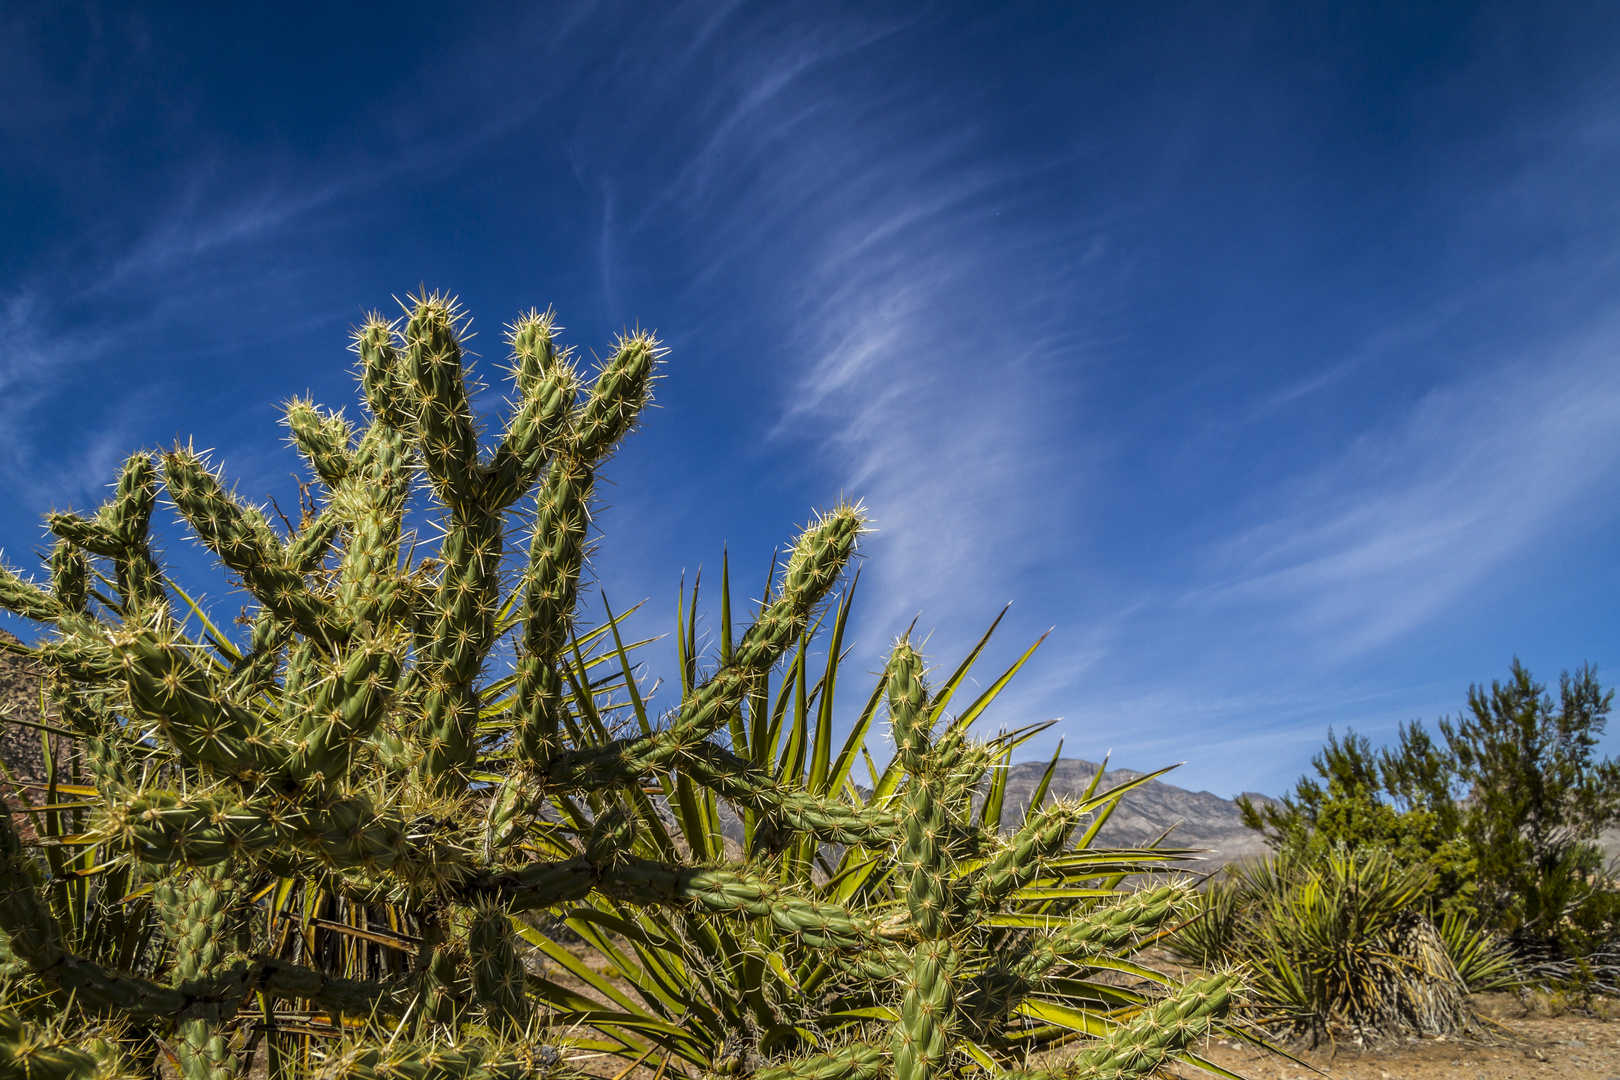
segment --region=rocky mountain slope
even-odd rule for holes
[[[13,716],[37,722],[39,715],[39,675],[35,666],[27,659],[0,648],[0,757],[19,781],[40,783],[44,777],[44,760],[39,729],[3,722]],[[0,629],[0,639],[14,643],[18,640],[6,631]]]
[[[1244,828],[1236,803],[1206,791],[1192,792],[1157,779],[1127,793],[1097,838],[1102,845],[1124,847],[1148,844],[1169,829],[1166,846],[1204,849],[1199,871],[1208,871],[1231,861],[1264,854],[1267,850],[1259,834]],[[1024,762],[1010,767],[1007,781],[1006,818],[1012,821],[1028,805],[1048,765],[1044,762]],[[1084,792],[1101,766],[1081,759],[1059,759],[1047,797],[1077,798]],[[1109,768],[1099,786],[1100,791],[1143,776],[1139,771]],[[1259,805],[1272,801],[1267,796],[1250,793],[1249,797]]]

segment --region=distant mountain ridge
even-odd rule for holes
[[[1192,792],[1161,780],[1152,780],[1123,796],[1119,805],[1100,832],[1096,842],[1104,846],[1133,847],[1149,843],[1170,829],[1165,846],[1204,849],[1198,870],[1209,870],[1232,861],[1264,855],[1268,850],[1261,835],[1244,827],[1236,803],[1206,791]],[[1007,781],[1004,820],[1016,820],[1029,803],[1049,763],[1036,761],[1009,766]],[[1076,798],[1084,793],[1101,766],[1083,759],[1058,759],[1046,800],[1059,797]],[[1134,770],[1109,768],[1098,787],[1099,792],[1145,775]],[[1273,803],[1273,798],[1246,792],[1257,805]]]

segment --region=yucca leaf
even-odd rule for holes
[[[675,805],[677,810],[677,820],[681,827],[683,836],[691,850],[693,859],[699,862],[707,862],[715,856],[710,847],[710,828],[696,785],[685,773],[676,773],[674,780]]]
[[[950,730],[959,730],[972,725],[994,701],[999,694],[1046,639],[1047,635],[1043,636],[1027,648],[1007,670],[973,701],[969,708],[955,718],[950,725]]]
[[[967,1039],[958,1039],[954,1045],[957,1050],[967,1055],[990,1075],[994,1076],[1006,1071],[1004,1065],[996,1060],[994,1056],[985,1048],[977,1043]]]
[[[1173,1052],[1169,1055],[1172,1059],[1187,1064],[1192,1065],[1224,1080],[1251,1080],[1227,1069],[1206,1058],[1192,1052],[1184,1050]]]
[[[603,607],[607,614],[616,652],[632,707],[643,734],[650,735],[654,729],[649,719],[618,628],[618,621],[614,617],[604,590],[601,595]]]
[[[1012,750],[1008,748],[1001,756],[992,771],[992,780],[978,814],[978,823],[980,827],[992,833],[1001,832],[1001,823]]]
[[[858,715],[844,744],[828,775],[825,790],[827,794],[843,789],[848,781],[857,753],[866,754],[865,741],[869,732],[886,687],[886,680],[880,677],[865,706]]]
[[[223,654],[230,663],[237,663],[241,661],[242,655],[238,647],[231,642],[215,625],[195,600],[182,588],[171,580],[168,584],[171,591],[177,594],[204,626],[217,650]]]
[[[929,726],[937,725],[954,694],[986,646],[1010,608],[1010,604],[1002,609],[974,647],[958,665],[951,675],[936,691],[930,703]]]
[[[781,781],[801,787],[810,733],[808,729],[808,704],[806,658],[809,638],[808,631],[800,636],[792,673],[793,700],[791,721],[787,733],[787,740],[778,763],[777,776]]]
[[[1116,1024],[1092,1012],[1056,1003],[1031,998],[1019,1003],[1014,1012],[1051,1025],[1085,1033],[1099,1038],[1105,1036]]]
[[[576,978],[585,983],[629,1013],[637,1013],[637,1006],[615,986],[585,964],[564,947],[554,942],[539,931],[523,923],[514,922],[514,932]],[[554,991],[570,997],[577,997],[577,992],[550,982],[542,977],[535,977],[531,982],[544,990],[549,998]]]
[[[843,639],[853,597],[853,583],[841,598],[833,623],[825,671],[822,677],[816,723],[814,749],[811,758],[807,789],[813,795],[824,796],[838,789],[842,780],[832,778],[831,772],[833,712],[839,664],[843,657]]]
[[[1063,743],[1061,738],[1053,756],[1024,809],[1024,822],[1027,823],[1040,809],[1050,788],[1055,770],[1062,753]],[[1083,840],[1080,847],[1087,846]]]

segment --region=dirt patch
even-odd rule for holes
[[[1319,1075],[1345,1080],[1520,1080],[1531,1077],[1556,1077],[1560,1080],[1617,1080],[1620,1076],[1620,1022],[1604,1018],[1616,1015],[1609,1003],[1598,1002],[1591,1014],[1568,1012],[1556,1016],[1546,1015],[1560,1006],[1539,997],[1520,1000],[1504,995],[1492,995],[1479,1001],[1480,1010],[1500,1032],[1499,1042],[1412,1039],[1390,1048],[1368,1050],[1348,1045],[1295,1053],[1311,1070],[1285,1058],[1222,1042],[1211,1043],[1203,1053],[1213,1062],[1253,1080],[1300,1080]],[[1209,1074],[1187,1071],[1183,1075],[1197,1077]]]
[[[24,657],[0,648],[0,757],[20,781],[43,783],[45,769],[39,729],[3,721],[12,717],[35,722],[39,722],[40,673],[36,664]],[[0,629],[0,639],[16,644],[17,638]]]

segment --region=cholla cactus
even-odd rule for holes
[[[738,739],[737,720],[789,648],[801,642],[853,554],[864,520],[848,505],[821,514],[798,538],[753,621],[706,679],[691,678],[663,725],[649,722],[614,621],[586,630],[578,603],[595,471],[638,420],[663,349],[650,333],[625,334],[585,388],[549,314],[527,313],[509,329],[515,402],[487,453],[471,406],[456,303],[436,294],[415,298],[402,321],[370,316],[354,335],[369,421],[361,427],[299,399],[286,406],[286,426],[319,485],[315,509],[283,532],[187,446],[127,460],[111,500],[94,515],[53,514],[49,585],[0,569],[0,605],[44,627],[32,654],[46,666],[47,725],[72,744],[30,813],[31,838],[0,813],[0,928],[6,972],[0,1052],[42,1078],[149,1072],[170,1057],[187,1080],[230,1080],[264,1047],[274,1080],[318,1069],[332,1077],[521,1078],[566,1070],[566,1043],[551,1035],[514,935],[514,916],[586,903],[619,905],[643,926],[663,920],[756,920],[803,954],[822,952],[820,982],[864,980],[875,1008],[899,1005],[892,1038],[804,1049],[765,1071],[827,1080],[892,1072],[897,1080],[924,1080],[959,1067],[961,1038],[1001,1023],[1055,967],[1116,937],[1151,932],[1170,910],[1164,894],[1055,923],[1051,933],[994,921],[1058,857],[1079,817],[1073,806],[1040,811],[1006,847],[965,817],[971,785],[994,756],[959,736],[931,737],[938,713],[909,644],[896,649],[887,678],[904,782],[866,803],[820,783],[784,782]],[[169,501],[252,601],[250,640],[238,646],[162,571],[149,539],[160,472]],[[1092,1074],[1130,1076],[1153,1070],[1224,1009],[1224,981],[1173,998],[1099,1044]],[[694,844],[688,862],[656,823],[643,786],[652,782],[683,805],[718,795],[748,809],[760,842],[751,859],[728,865]],[[776,855],[826,843],[874,853],[889,902],[856,902],[775,870]],[[601,715],[616,691],[633,703],[640,727],[619,733]],[[440,535],[421,558],[410,523],[429,519]],[[618,679],[591,675],[612,654],[623,666]],[[985,943],[1013,936],[987,965]],[[508,539],[527,524],[527,553]]]

